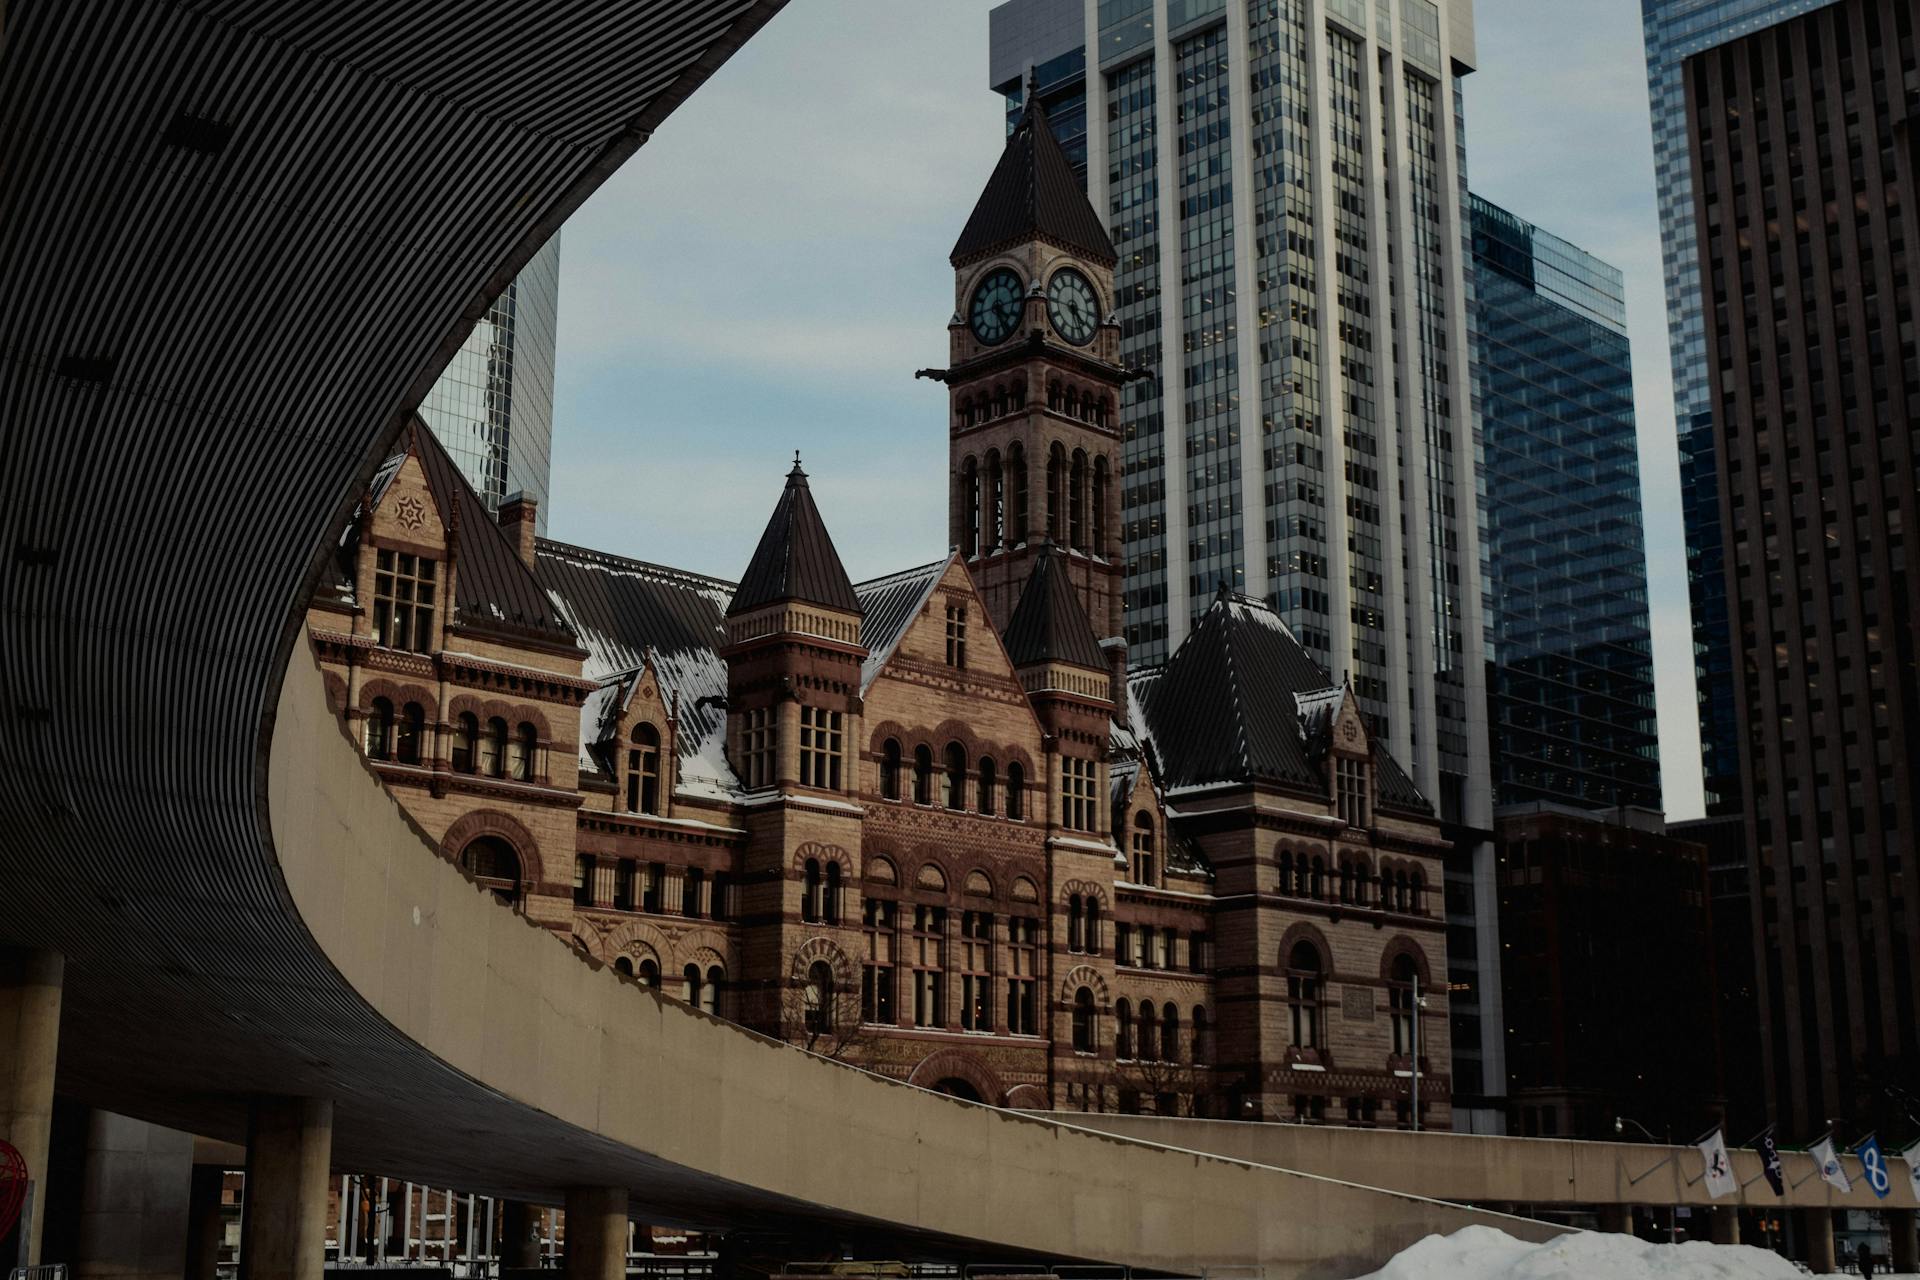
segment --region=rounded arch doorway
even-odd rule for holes
[[[968,1102],[981,1103],[985,1101],[973,1084],[956,1076],[950,1076],[939,1079],[931,1086],[933,1091]]]

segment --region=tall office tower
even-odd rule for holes
[[[1780,1122],[1803,1134],[1833,1116],[1870,1128],[1896,1088],[1910,1088],[1920,1043],[1914,976],[1920,973],[1920,672],[1916,667],[1920,598],[1911,585],[1911,547],[1920,527],[1920,371],[1909,248],[1920,243],[1920,194],[1908,122],[1920,108],[1915,72],[1920,0],[1845,0],[1689,58],[1685,70],[1703,301],[1710,305],[1707,344],[1729,612],[1735,626],[1737,701],[1766,1093]]]
[[[1129,385],[1121,411],[1126,639],[1136,665],[1165,660],[1221,585],[1272,602],[1317,662],[1352,685],[1369,718],[1448,822],[1460,852],[1449,872],[1447,903],[1458,943],[1449,970],[1472,988],[1454,1003],[1456,1118],[1461,1125],[1500,1124],[1502,1066],[1485,706],[1475,435],[1472,411],[1460,81],[1476,57],[1469,0],[1010,0],[992,12],[990,83],[1017,108],[1031,67],[1048,113],[1085,121],[1085,181],[1119,257],[1115,283],[1122,363],[1155,373]]]
[[[560,245],[558,231],[489,307],[422,402],[419,412],[493,515],[507,496],[519,492],[535,500],[536,531],[544,536],[550,473]]]
[[[1713,434],[1687,134],[1683,63],[1695,53],[1828,4],[1833,0],[1641,0],[1660,220],[1693,634],[1706,812],[1714,816],[1740,813],[1738,740],[1734,714],[1735,676],[1725,594]]]
[[[1480,473],[1486,494],[1485,568],[1489,725],[1496,807],[1545,801],[1589,809],[1628,807],[1659,810],[1661,798],[1636,429],[1622,274],[1617,269],[1475,195],[1470,215],[1474,261],[1475,403],[1484,441]]]

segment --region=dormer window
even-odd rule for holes
[[[1136,884],[1155,886],[1156,862],[1155,834],[1151,816],[1144,811],[1136,814],[1132,836],[1133,878]]]
[[[626,801],[628,812],[658,815],[660,794],[660,734],[652,724],[641,724],[633,730],[628,757]]]
[[[964,669],[967,664],[967,609],[963,606],[948,605],[945,611],[946,664],[951,667]]]
[[[1366,760],[1342,757],[1335,757],[1335,778],[1338,815],[1350,827],[1362,828],[1369,825],[1370,811]]]
[[[375,644],[394,649],[424,652],[430,648],[435,601],[436,561],[431,558],[379,548],[376,557],[372,627]]]

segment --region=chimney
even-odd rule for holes
[[[522,491],[516,491],[505,498],[499,507],[497,519],[499,525],[514,543],[524,564],[531,570],[534,566],[538,500]]]

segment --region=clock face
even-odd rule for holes
[[[990,273],[975,290],[969,309],[969,322],[972,332],[982,343],[993,345],[1005,340],[1019,324],[1022,310],[1022,283],[1017,273],[1006,267]]]
[[[1064,268],[1053,275],[1047,290],[1049,317],[1056,332],[1075,345],[1084,345],[1092,340],[1098,324],[1098,299],[1093,287],[1083,274],[1070,268]]]

